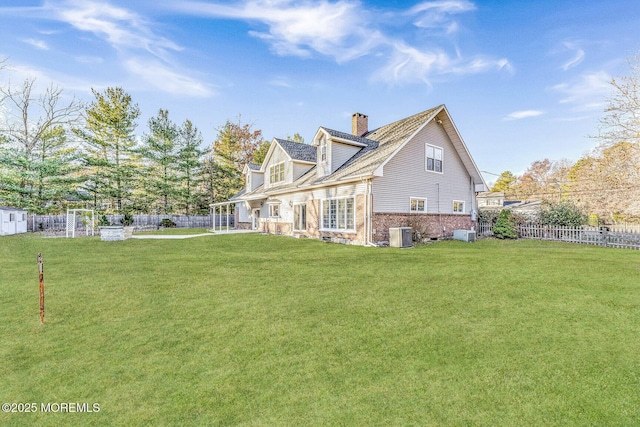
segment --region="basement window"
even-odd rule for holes
[[[425,198],[417,198],[411,197],[410,200],[410,212],[426,212],[427,204],[427,199]]]

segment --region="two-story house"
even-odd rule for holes
[[[262,165],[249,164],[244,169],[246,188],[229,201],[235,204],[236,224],[238,228],[249,228],[265,232],[363,245],[388,241],[390,227],[409,226],[429,239],[451,236],[454,229],[470,229],[475,223],[477,192],[486,191],[486,184],[444,105],[436,107],[370,131],[367,116],[357,113],[352,116],[352,133],[347,133],[320,127],[309,145],[274,138]]]

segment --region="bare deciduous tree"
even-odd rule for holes
[[[640,142],[640,52],[627,60],[631,71],[629,75],[611,79],[610,83],[612,87],[612,94],[608,101],[608,105],[605,111],[605,115],[600,121],[600,133],[595,137],[607,145],[611,145],[621,142],[629,142],[633,143]]]
[[[74,97],[67,100],[63,97],[63,89],[53,84],[49,85],[43,93],[37,96],[33,93],[35,78],[26,78],[21,87],[16,89],[9,84],[5,87],[0,87],[0,102],[4,104],[6,109],[6,120],[0,123],[0,130],[14,147],[15,149],[24,150],[25,154],[30,154],[48,133],[59,126],[67,129],[79,120],[83,105]]]

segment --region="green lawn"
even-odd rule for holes
[[[38,403],[38,413],[0,413],[0,425],[146,425],[277,426],[282,425],[415,426],[533,426],[640,425],[640,252],[534,241],[442,242],[412,249],[354,247],[256,234],[210,236],[184,240],[130,240],[123,242],[101,242],[98,238],[44,239],[31,235],[0,238],[0,402]],[[40,403],[99,403],[100,413],[41,413]],[[36,253],[42,252],[45,261],[46,325],[39,325]]]
[[[145,231],[135,232],[134,235],[182,235],[199,234],[208,233],[212,230],[208,228],[162,228],[164,229]]]

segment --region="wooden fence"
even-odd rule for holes
[[[606,247],[636,249],[640,249],[640,232],[632,231],[612,231],[606,227],[562,227],[548,226],[536,224],[523,224],[515,226],[520,238],[558,241],[583,244],[596,245]],[[492,228],[492,224],[488,223],[479,223],[478,232],[478,237],[488,237],[493,236]]]
[[[176,215],[143,215],[133,215],[134,221],[133,226],[138,229],[146,229],[158,227],[163,219],[169,219],[175,223],[178,228],[213,228],[211,215],[196,216]],[[66,215],[30,215],[28,219],[28,231],[38,231],[61,230],[66,229]],[[227,215],[216,215],[216,226],[222,226],[226,227],[228,220],[230,228],[234,226],[234,222],[235,216],[232,214],[227,217]],[[119,225],[123,215],[106,215],[111,225]],[[81,216],[77,214],[76,219],[76,229],[85,229],[85,225]],[[95,219],[96,221],[100,218],[96,213]]]

